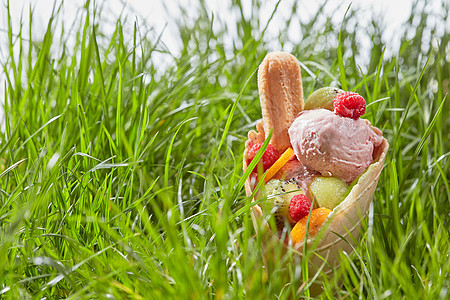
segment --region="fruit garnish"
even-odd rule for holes
[[[262,166],[264,171],[268,170],[279,158],[280,156],[278,151],[273,145],[269,144],[268,145],[260,161],[261,162],[262,160]],[[253,160],[257,153],[260,149],[262,145],[262,143],[256,143],[249,149],[248,156],[248,165]],[[253,172],[257,172],[257,167],[253,170]]]
[[[309,188],[311,192],[319,207],[324,207],[332,210],[339,204],[341,203],[348,191],[348,184],[343,180],[339,178],[335,177],[327,177],[317,176],[311,183]]]
[[[285,150],[285,151],[280,157],[268,170],[265,177],[265,182],[267,183],[292,157],[294,154],[294,150],[290,147]]]
[[[311,207],[311,203],[310,199],[303,194],[298,194],[300,195],[296,195],[291,199],[289,207],[289,213],[292,219],[296,222],[297,222],[304,217],[308,215]]]
[[[340,89],[332,87],[325,87],[319,89],[315,91],[309,96],[305,102],[304,110],[308,110],[322,108],[327,109],[331,111],[333,110],[333,101],[336,96],[344,91]]]
[[[340,116],[345,117],[351,118],[356,120],[365,113],[366,103],[363,97],[356,93],[352,92],[344,92],[339,94],[334,98],[333,103],[333,107],[336,114]]]
[[[287,220],[292,226],[295,222],[290,215],[289,209],[290,205],[291,199],[297,195],[303,193],[299,187],[294,183],[284,181],[275,179],[268,182],[265,186],[265,195],[267,196],[267,200],[263,203],[263,207],[267,213],[270,213],[274,216],[276,225],[278,230],[282,230]]]
[[[309,229],[307,224],[308,220],[308,215],[304,217],[296,223],[290,234],[290,237],[292,241],[293,245],[295,245],[300,242],[304,240],[304,239],[308,227],[308,234],[313,237],[318,231],[322,224],[326,219],[331,212],[328,208],[321,207],[311,211]]]

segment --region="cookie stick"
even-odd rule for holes
[[[288,129],[298,113],[302,111],[304,106],[302,84],[300,66],[297,58],[290,54],[285,52],[272,52],[267,54],[260,66],[258,72],[258,84],[263,120],[264,130],[266,137],[273,127],[273,134],[270,143],[274,145],[281,154],[290,146]]]

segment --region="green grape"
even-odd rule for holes
[[[315,91],[309,96],[305,102],[304,110],[308,110],[322,108],[327,109],[332,111],[333,109],[333,99],[340,93],[345,92],[342,90],[337,88],[331,87],[325,87],[319,89]]]
[[[335,177],[322,177],[320,176],[315,178],[312,182],[310,186],[310,190],[317,203],[319,207],[324,207],[333,210],[337,205],[341,203],[347,193],[348,189],[347,183],[343,180],[339,178]]]

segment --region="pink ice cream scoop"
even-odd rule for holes
[[[325,109],[303,110],[293,122],[288,131],[292,147],[298,160],[308,168],[318,172],[324,176],[333,176],[341,178],[349,183],[353,181],[366,170],[366,169],[373,161],[373,157],[374,149],[383,142],[382,133],[379,129],[372,127],[369,121],[362,119],[355,120],[350,118],[338,116],[332,111]]]

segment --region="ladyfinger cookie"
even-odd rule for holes
[[[300,66],[298,60],[291,54],[284,52],[272,52],[267,54],[260,66],[258,72],[258,85],[265,133],[266,137],[273,128],[273,134],[270,143],[281,153],[285,151],[290,145],[288,129],[298,113],[302,111],[304,106],[302,84]]]

